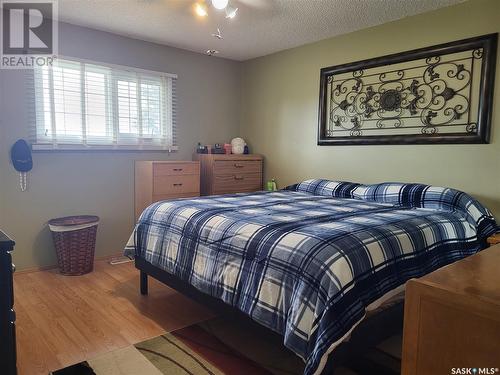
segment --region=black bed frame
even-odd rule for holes
[[[372,315],[361,322],[353,331],[349,341],[342,342],[329,356],[328,361],[321,375],[333,374],[337,367],[361,358],[364,353],[382,341],[401,331],[403,326],[403,301],[385,309],[379,313]],[[246,320],[252,320],[247,315],[218,299],[201,292],[194,287],[163,270],[136,256],[135,261],[135,267],[140,270],[140,291],[142,295],[148,295],[148,276],[151,276],[184,295],[191,298],[197,302],[206,306],[218,313],[234,315],[241,317]],[[265,327],[262,327],[273,336],[281,337],[279,334]]]

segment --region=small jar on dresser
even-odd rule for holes
[[[201,176],[201,195],[208,195],[227,194],[243,192],[250,192],[262,190],[263,160],[263,156],[256,154],[194,154],[193,158],[200,162]]]
[[[15,243],[6,235],[0,230],[0,373],[7,375],[12,375],[17,374],[16,361],[15,315],[14,308],[13,273],[15,268],[12,262],[11,252],[14,250]]]

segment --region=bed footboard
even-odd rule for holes
[[[380,342],[401,331],[403,326],[403,302],[398,302],[384,310],[367,318],[359,324],[352,333],[350,340],[342,343],[330,354],[322,375],[329,375],[333,373],[337,367],[350,362],[355,361],[359,362],[362,354]],[[140,291],[142,295],[148,295],[148,276],[151,276],[197,302],[204,305],[221,314],[227,314],[239,317],[250,321],[261,328],[263,327],[252,321],[249,317],[238,310],[215,298],[201,292],[189,284],[179,279],[165,271],[138,257],[135,257],[135,267],[140,270]],[[282,336],[275,332],[267,328],[269,335],[279,337],[282,342]]]
[[[148,295],[148,278],[149,276],[163,283],[195,301],[208,307],[219,313],[224,314],[231,313],[246,317],[248,320],[248,316],[220,300],[201,292],[191,285],[181,280],[167,272],[155,266],[141,258],[137,257],[135,259],[135,266],[140,272],[140,291],[142,295]]]
[[[141,295],[148,295],[148,274],[144,271],[141,270],[140,273],[140,291]]]

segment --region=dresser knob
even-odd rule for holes
[[[14,310],[12,309],[11,309],[7,312],[8,316],[8,319],[11,323],[15,323],[16,319],[16,314]]]
[[[245,166],[241,164],[234,164],[234,167],[237,168],[242,168]]]
[[[181,171],[184,169],[180,168],[173,168],[173,171]]]
[[[180,183],[174,183],[173,186],[181,186],[184,184]]]
[[[234,179],[237,180],[244,180],[244,177],[242,176],[234,176]]]
[[[14,263],[12,263],[12,273],[15,273],[16,269],[16,267]]]

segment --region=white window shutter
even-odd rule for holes
[[[176,124],[175,75],[112,65],[105,65],[86,61],[59,59],[53,67],[44,67],[34,71],[35,120],[33,125],[34,149],[157,149],[176,150],[175,128]]]

